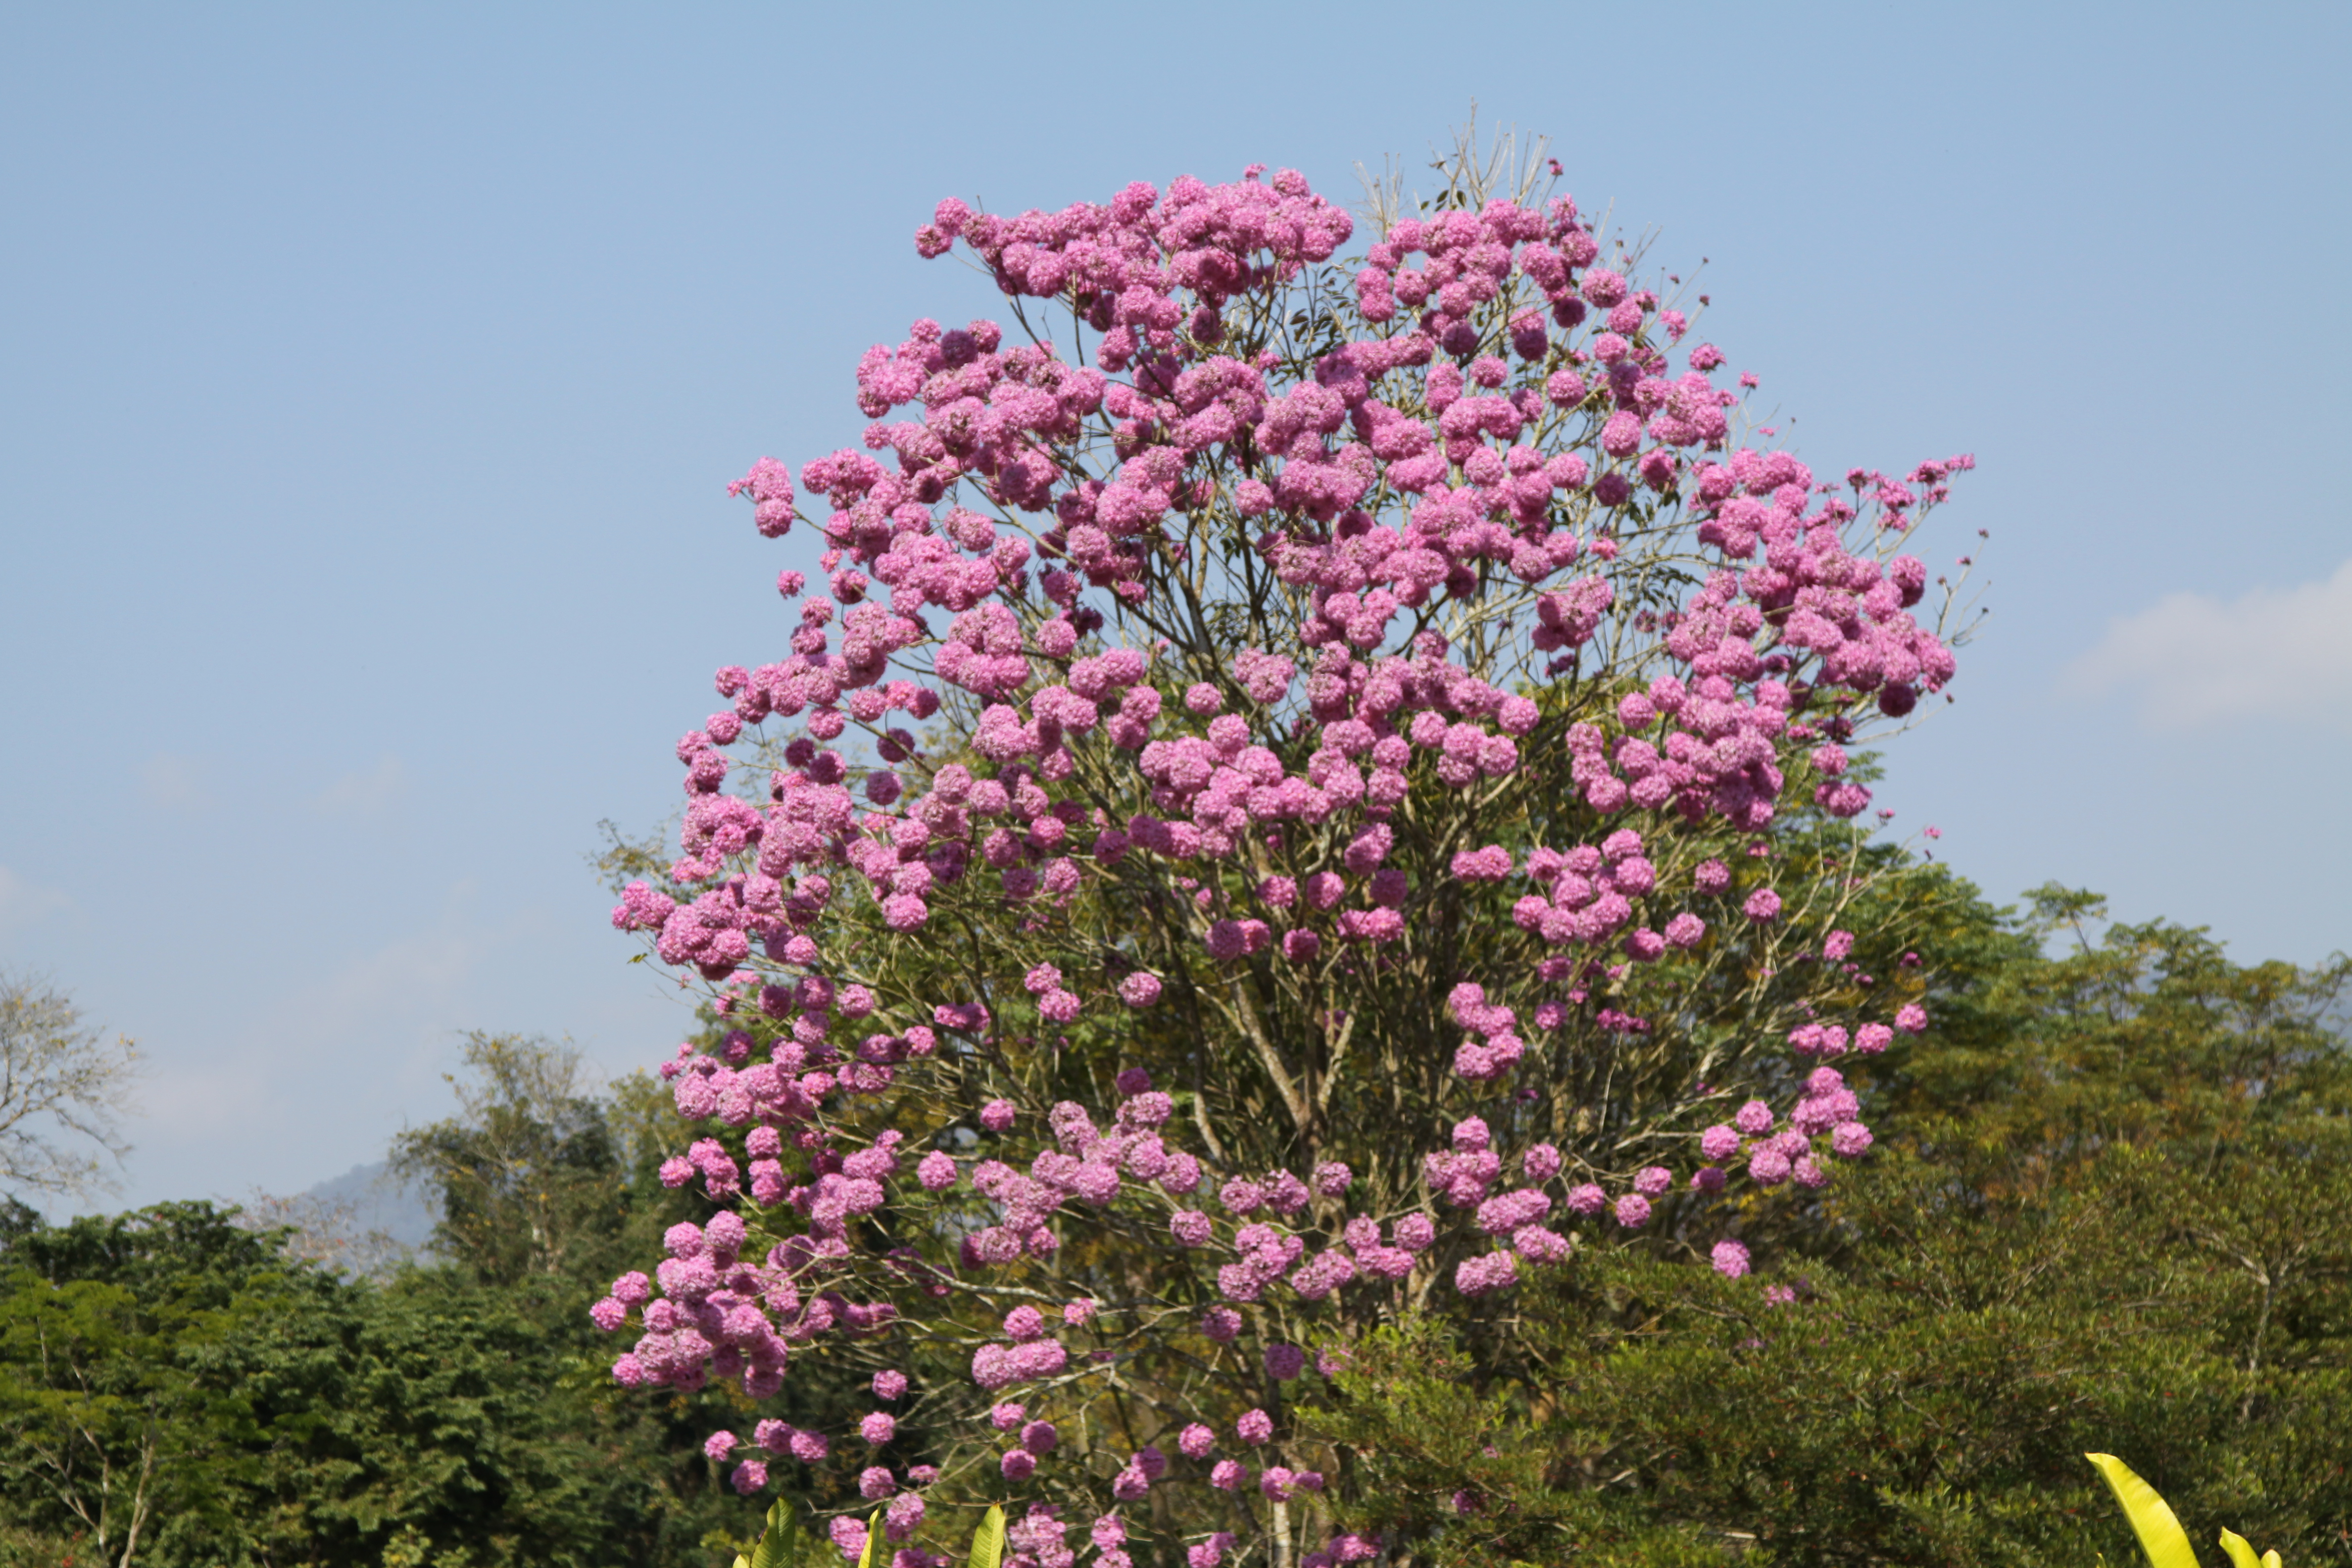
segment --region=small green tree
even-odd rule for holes
[[[542,1039],[473,1032],[461,1048],[466,1075],[447,1075],[459,1103],[459,1114],[398,1135],[391,1145],[394,1174],[428,1186],[440,1199],[436,1247],[485,1283],[509,1286],[534,1276],[560,1276],[595,1265],[625,1226],[629,1209],[624,1157],[608,1120],[606,1102],[596,1094],[576,1049]]]

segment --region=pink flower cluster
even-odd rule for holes
[[[951,1342],[1004,1483],[1086,1494],[1042,1411],[1150,1344],[1124,1336],[1181,1317],[1235,1408],[1307,1374],[1307,1357],[1270,1324],[1368,1321],[1418,1284],[1446,1279],[1463,1312],[1609,1235],[1675,1237],[1738,1172],[1759,1189],[1818,1185],[1872,1141],[1834,1058],[1873,1056],[1927,1023],[1917,1005],[1832,1024],[1803,987],[1822,912],[1769,864],[1786,821],[1854,818],[1868,804],[1844,748],[1951,679],[1951,649],[1916,617],[1927,576],[1901,544],[1967,458],[1823,485],[1789,451],[1749,447],[1712,344],[1669,362],[1690,317],[1627,276],[1568,197],[1431,212],[1390,222],[1350,272],[1331,265],[1355,225],[1293,172],[1227,184],[1129,185],[1107,203],[1003,218],[945,201],[917,237],[927,257],[966,247],[1013,303],[1020,329],[919,321],[856,367],[864,443],[791,469],[764,458],[736,483],[763,536],[819,531],[824,593],[786,572],[790,653],[716,675],[722,709],[677,744],[688,799],[669,889],[632,883],[612,920],[709,988],[725,1039],[661,1065],[693,1142],[662,1173],[729,1206],[593,1309],[600,1328],[639,1327],[619,1381],[693,1389],[714,1374],[774,1394],[792,1350],[881,1341],[898,1315],[1058,1289]],[[1675,1192],[1705,1092],[1664,1084],[1638,1127],[1598,1087],[1634,1047],[1679,1063],[1684,1014],[1721,966],[1763,976],[1723,1071],[1765,1094],[1696,1136],[1700,1160]],[[1250,1404],[1233,1423],[1251,1458],[1216,1457],[1216,1426],[1171,1409],[1182,1477],[1284,1506],[1325,1486],[1274,1416]],[[1102,1302],[1058,1272],[1069,1237],[1151,1250],[1159,1296]],[[1122,1462],[1090,1530],[1105,1568],[1128,1568],[1120,1515],[1172,1470],[1150,1446]],[[1130,1065],[1106,1105],[1085,1053],[1165,1047],[1174,1028],[1202,1065],[1179,1098]],[[1066,1568],[1066,1523],[1043,1501],[1013,1526],[1013,1568]],[[907,1540],[929,1479],[874,1463],[858,1483]],[[752,1447],[814,1464],[825,1439],[762,1422]],[[1338,1535],[1301,1568],[1363,1560],[1373,1543]],[[901,1417],[876,1410],[858,1436],[887,1449]],[[1218,1531],[1188,1552],[1211,1568],[1238,1539]],[[1744,1274],[1746,1249],[1722,1240],[1714,1267]],[[911,1386],[894,1368],[872,1384],[886,1404]],[[1024,300],[1067,321],[1073,355]]]

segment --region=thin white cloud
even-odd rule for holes
[[[391,937],[299,981],[238,1026],[243,1038],[234,1050],[202,1061],[161,1061],[150,1100],[169,1107],[182,1131],[253,1137],[308,1098],[364,1082],[378,1095],[404,1083],[437,1102],[439,1069],[465,1028],[503,1021],[483,982],[530,932],[530,918],[511,918],[493,927],[478,921],[473,886],[460,882],[432,927]],[[339,1066],[339,1062],[364,1057],[367,1066]]]
[[[403,938],[346,962],[300,994],[297,1017],[325,1038],[345,1037],[378,1020],[405,1019],[446,1010],[484,957],[485,940],[478,934],[445,923],[440,929]]]
[[[396,755],[386,752],[370,769],[344,773],[311,800],[312,808],[325,815],[371,818],[385,815],[405,796],[409,785],[404,767]]]
[[[13,935],[35,927],[52,915],[64,911],[73,903],[67,893],[34,882],[5,866],[0,866],[0,935]]]
[[[140,766],[141,792],[147,805],[158,810],[196,812],[215,804],[206,784],[207,766],[201,758],[160,752],[147,758]]]
[[[2074,694],[2101,695],[2119,688],[2137,688],[2142,717],[2153,729],[2178,730],[2247,716],[2301,716],[2352,724],[2352,560],[2329,578],[2283,590],[2259,589],[2227,602],[2190,592],[2168,595],[2146,610],[2111,623],[2100,643],[2069,668],[2064,684]]]

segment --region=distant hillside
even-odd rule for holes
[[[385,1163],[363,1164],[294,1195],[281,1196],[257,1192],[240,1205],[244,1224],[257,1229],[284,1227],[294,1233],[286,1243],[290,1255],[352,1276],[385,1279],[407,1263],[423,1261],[437,1216],[422,1194],[401,1186],[390,1177]]]
[[[384,1162],[356,1165],[345,1173],[317,1184],[299,1195],[331,1208],[348,1207],[352,1228],[361,1231],[379,1231],[402,1247],[421,1247],[429,1243],[438,1216],[421,1192],[394,1183]]]

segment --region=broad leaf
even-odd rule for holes
[[[2220,1542],[2235,1568],[2280,1568],[2281,1559],[2275,1551],[2265,1552],[2258,1558],[2250,1543],[2235,1532],[2225,1528],[2221,1531]]]
[[[1005,1524],[1002,1506],[991,1505],[972,1539],[968,1568],[999,1568],[1005,1540]]]
[[[768,1515],[766,1527],[746,1568],[793,1568],[799,1546],[797,1519],[789,1504],[780,1498],[772,1504]]]
[[[2097,1468],[2121,1504],[2153,1568],[2198,1568],[2198,1559],[2177,1517],[2154,1489],[2113,1455],[2089,1454],[2084,1457]]]

